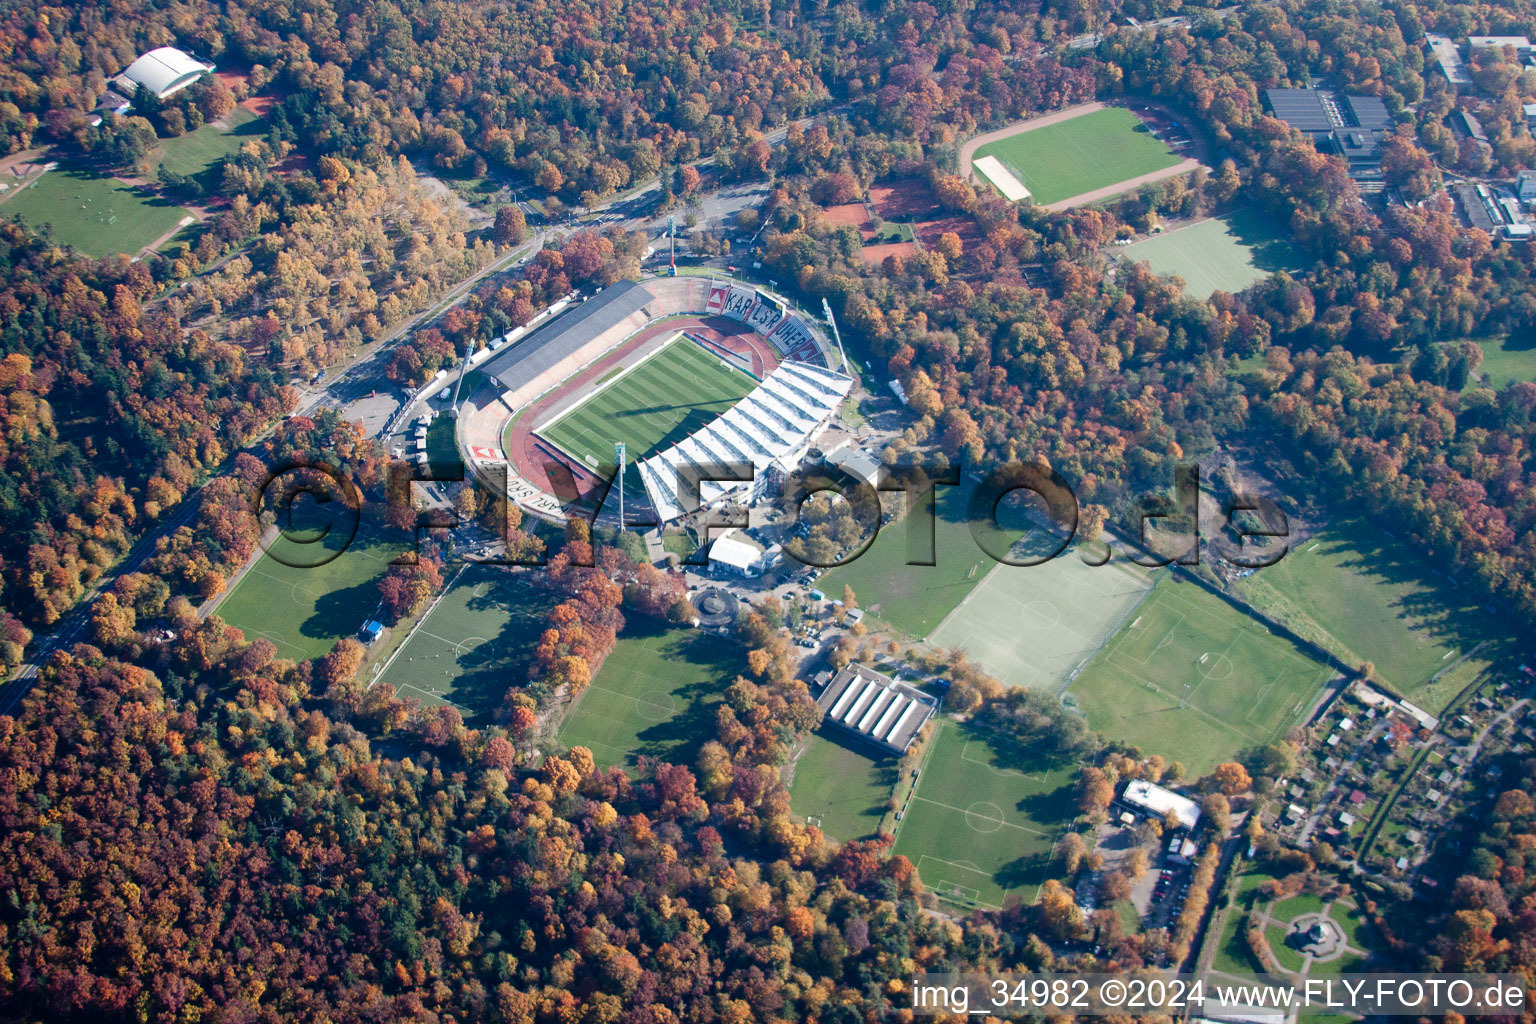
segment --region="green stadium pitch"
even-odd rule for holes
[[[1073,118],[1019,133],[979,147],[975,157],[994,156],[1031,191],[1034,201],[1043,205],[1080,195],[1176,165],[1182,161],[1152,134],[1131,111],[1118,107],[1105,107]]]
[[[1165,575],[1124,626],[1074,681],[1069,692],[1086,716],[1089,727],[1107,737],[1183,763],[1191,776],[1202,775],[1243,748],[1273,742],[1302,720],[1333,671],[1203,588]]]
[[[593,472],[613,465],[615,442],[624,442],[632,459],[642,458],[659,448],[679,442],[731,408],[757,386],[756,379],[679,333],[648,357],[602,383],[597,390],[579,404],[538,429],[536,433]]]
[[[393,684],[401,697],[413,697],[428,706],[448,704],[458,708],[466,719],[487,718],[499,708],[509,687],[524,684],[535,647],[557,595],[522,582],[504,567],[470,564],[464,565],[394,657],[385,665],[379,680]]]
[[[966,908],[1000,909],[1012,898],[1031,904],[1055,867],[1052,858],[1055,843],[1075,816],[1073,795],[1077,763],[1003,764],[985,730],[974,724],[939,717],[920,766],[917,787],[898,824],[894,851],[911,859],[925,885],[947,901]]]

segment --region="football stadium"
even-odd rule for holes
[[[458,442],[472,473],[496,486],[505,474],[509,499],[536,516],[557,523],[579,508],[585,515],[601,502],[603,516],[616,515],[615,444],[626,445],[625,503],[627,522],[668,522],[727,501],[749,502],[796,467],[836,413],[854,384],[820,330],[780,297],[760,287],[699,277],[619,281],[580,303],[570,303],[532,330],[520,329],[495,342],[476,367],[481,385],[463,402],[458,415]],[[724,474],[751,479],[713,481]]]

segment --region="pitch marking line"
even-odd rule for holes
[[[950,810],[964,817],[968,812],[964,809],[955,806],[918,795],[914,795],[912,799],[916,801],[920,801]],[[1049,837],[1049,833],[1008,822],[1003,820],[1002,825],[1029,834]]]

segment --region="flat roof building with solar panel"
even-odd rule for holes
[[[1395,123],[1391,113],[1379,98],[1359,95],[1337,95],[1326,90],[1308,89],[1269,89],[1264,92],[1264,102],[1271,114],[1309,137],[1321,152],[1342,156],[1347,163],[1351,177],[1362,183],[1380,178],[1382,142]]]
[[[899,756],[909,747],[922,727],[937,712],[937,699],[903,682],[898,681],[862,665],[850,664],[841,670],[827,685],[817,702],[825,714],[825,721]]]

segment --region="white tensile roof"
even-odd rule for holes
[[[731,531],[716,538],[711,544],[708,554],[709,560],[713,562],[720,562],[743,572],[749,571],[762,559],[763,553],[761,549],[734,536],[735,531]]]
[[[213,66],[198,61],[176,47],[160,47],[146,53],[133,62],[118,78],[126,82],[130,90],[140,84],[162,98],[177,92],[211,70]]]
[[[805,445],[814,431],[832,415],[852,388],[852,377],[810,364],[788,361],[781,363],[761,384],[732,408],[679,443],[637,463],[651,505],[663,522],[683,516],[681,478],[689,475],[688,468],[751,464],[755,474],[762,474],[771,464]],[[734,491],[749,485],[749,481],[705,481],[699,485],[699,501],[706,506]]]

